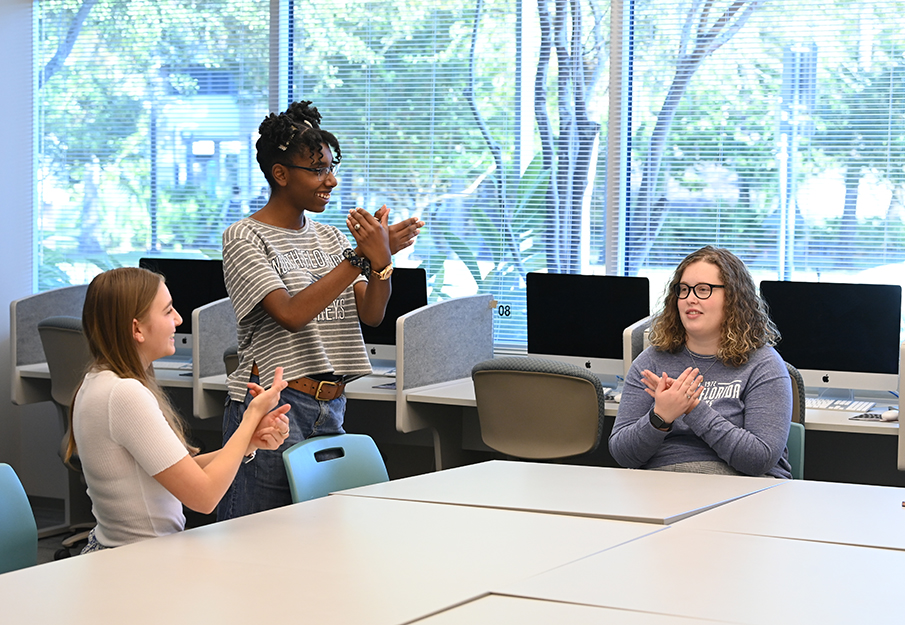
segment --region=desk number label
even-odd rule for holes
[[[509,317],[511,313],[510,306],[502,304],[498,306],[498,315],[502,317]]]

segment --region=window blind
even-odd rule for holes
[[[630,25],[633,40],[631,84],[622,86],[631,110],[631,142],[625,240],[620,242],[628,272],[649,275],[662,283],[681,258],[701,245],[712,244],[730,248],[745,260],[757,278],[789,280],[902,283],[903,241],[902,235],[903,127],[902,109],[905,42],[902,32],[902,2],[819,2],[815,0],[716,2],[650,0],[634,2]]]
[[[87,282],[95,273],[151,253],[219,258],[222,228],[266,200],[266,186],[253,155],[258,123],[271,108],[281,110],[293,99],[312,100],[344,147],[340,183],[330,209],[319,218],[341,227],[348,208],[390,206],[393,221],[417,214],[429,223],[414,247],[397,258],[398,264],[427,268],[433,300],[480,292],[493,293],[499,304],[494,326],[499,347],[525,348],[525,275],[531,270],[649,276],[655,305],[675,264],[705,243],[728,247],[745,260],[757,278],[900,283],[905,255],[903,240],[903,71],[905,0],[767,2],[763,0],[637,0],[537,2],[518,0],[321,0],[161,0],[41,0],[36,44],[39,160],[37,238],[40,288]]]
[[[39,16],[37,39],[39,131],[38,213],[39,285],[42,289],[87,282],[99,271],[121,265],[137,266],[140,256],[153,255],[220,258],[222,227],[246,213],[265,184],[254,158],[253,134],[267,111],[269,52],[267,1],[255,0],[161,0],[44,0],[36,4]]]

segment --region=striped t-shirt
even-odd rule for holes
[[[238,402],[244,399],[253,364],[257,364],[262,386],[270,387],[276,366],[283,366],[286,381],[325,372],[341,375],[360,375],[372,372],[361,333],[353,286],[365,277],[359,277],[313,320],[297,332],[289,332],[267,314],[261,304],[265,296],[276,289],[286,289],[291,297],[327,274],[343,260],[342,251],[350,247],[348,239],[335,227],[318,223],[306,217],[304,227],[299,230],[280,228],[247,217],[229,226],[223,234],[223,259],[226,286],[236,314],[240,364],[228,381],[229,396]]]

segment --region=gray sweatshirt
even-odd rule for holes
[[[738,368],[727,366],[713,358],[690,354],[685,348],[674,355],[649,347],[633,362],[625,383],[614,427],[609,440],[609,451],[620,465],[631,468],[653,468],[695,461],[723,461],[740,473],[755,476],[767,475],[785,479],[791,479],[786,447],[791,418],[792,395],[791,382],[786,366],[774,348],[768,346],[757,350],[745,364]],[[675,420],[669,433],[659,430],[650,423],[648,415],[654,404],[653,398],[645,392],[641,374],[644,369],[675,379],[689,366],[697,366],[704,376],[701,400],[696,408]]]

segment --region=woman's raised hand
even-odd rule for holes
[[[290,428],[290,423],[286,414],[290,408],[289,404],[284,404],[266,414],[261,420],[256,431],[252,437],[251,446],[257,449],[273,450],[278,449],[289,436]]]
[[[378,209],[379,219],[361,208],[355,208],[350,211],[347,217],[346,224],[355,240],[360,254],[366,257],[371,263],[373,269],[379,270],[388,265],[391,261],[392,254],[389,243],[389,227],[387,223],[388,211],[381,213]]]
[[[413,245],[425,222],[413,217],[388,226],[389,234],[389,242],[391,254],[395,255],[399,251]],[[373,214],[378,220],[382,220],[383,214],[389,215],[390,209],[384,205]]]
[[[646,387],[645,391],[655,399],[654,411],[669,423],[678,417],[691,411],[698,405],[700,396],[703,390],[701,386],[703,379],[697,368],[688,367],[675,379],[670,378],[664,371],[661,377],[646,369],[642,373],[642,380]]]
[[[243,419],[248,418],[257,419],[259,423],[268,414],[279,416],[285,415],[289,410],[289,404],[277,407],[281,391],[287,386],[287,382],[283,380],[283,367],[276,367],[273,382],[270,388],[266,389],[256,383],[249,383],[248,387],[253,398],[244,414]]]

